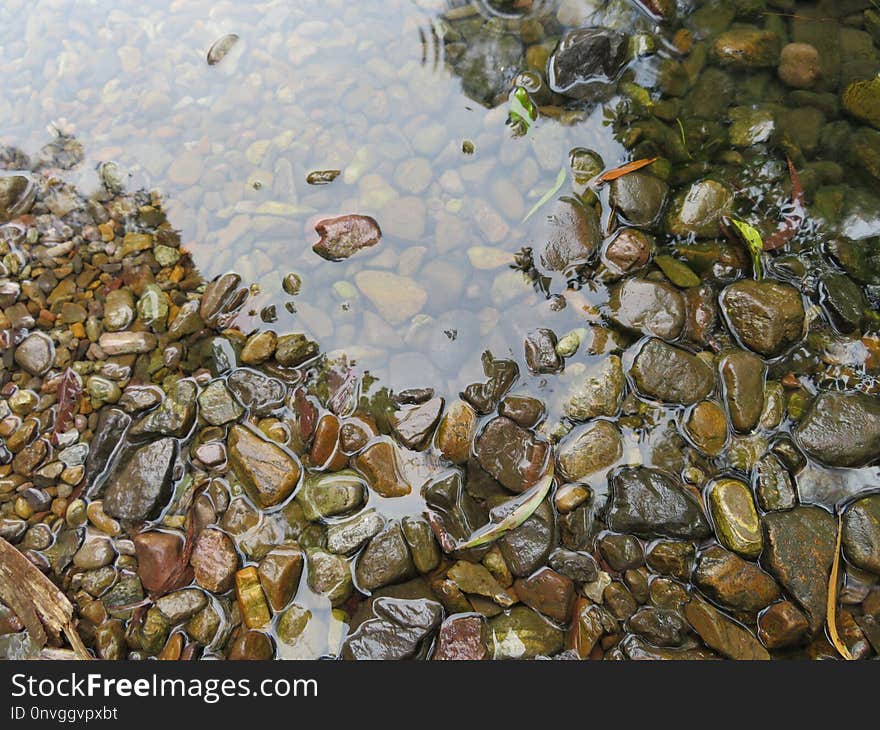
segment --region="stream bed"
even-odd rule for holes
[[[0,11],[0,449],[0,535],[61,590],[84,650],[103,659],[533,659],[870,659],[880,652],[880,5],[870,0],[379,0],[118,1],[111,8],[68,0],[6,0]],[[0,658],[74,658],[67,641],[23,613],[0,571]]]

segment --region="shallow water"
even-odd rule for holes
[[[780,85],[773,69],[730,70],[730,88],[704,89],[700,102],[672,91],[683,26],[709,46],[731,18],[817,39],[816,27],[854,28],[870,3],[852,2],[852,12],[830,20],[814,3],[761,3],[751,15],[746,2],[681,3],[683,22],[660,24],[636,2],[577,0],[511,3],[384,0],[376,3],[301,2],[119,2],[109,11],[100,4],[63,0],[28,3],[11,0],[0,9],[1,142],[39,159],[53,135],[83,157],[51,172],[85,194],[101,192],[101,166],[112,161],[124,172],[125,189],[153,191],[205,281],[234,270],[252,293],[236,324],[245,334],[263,329],[307,334],[325,353],[344,352],[358,377],[366,375],[395,392],[428,386],[449,402],[471,383],[484,381],[480,353],[518,361],[520,374],[514,392],[541,398],[549,410],[542,434],[560,438],[572,424],[561,421],[571,386],[611,352],[622,352],[630,393],[617,417],[622,447],[618,460],[582,480],[594,490],[576,550],[591,544],[613,467],[638,463],[704,478],[754,474],[754,462],[791,429],[794,419],[728,434],[725,449],[707,458],[686,439],[684,422],[693,410],[637,397],[631,366],[643,334],[609,326],[609,293],[618,280],[603,264],[560,272],[523,264],[522,250],[541,252],[551,203],[528,213],[561,180],[553,198],[586,191],[571,173],[571,151],[587,147],[600,155],[606,171],[639,157],[664,155],[670,163],[658,169],[676,191],[708,174],[722,178],[737,194],[737,214],[757,227],[769,242],[798,214],[786,155],[802,173],[810,207],[782,254],[763,254],[769,277],[797,285],[808,308],[805,336],[770,363],[769,379],[807,397],[827,388],[878,393],[877,283],[859,279],[867,310],[861,331],[836,332],[816,285],[829,268],[827,249],[842,235],[873,256],[880,236],[880,206],[872,179],[827,129],[843,115],[832,107],[846,79],[878,66],[876,52],[844,58],[833,80],[827,68],[808,98]],[[539,116],[525,134],[514,133],[509,92],[518,73],[544,61],[560,36],[581,25],[597,25],[630,33],[637,52],[615,89],[585,102],[545,93]],[[796,476],[800,501],[830,508],[880,485],[880,468],[835,469],[811,460]],[[318,220],[352,213],[373,216],[382,228],[382,241],[344,261],[330,262],[312,252]],[[305,572],[295,601],[314,613],[307,632],[293,647],[278,643],[279,657],[337,654],[346,628],[325,597],[309,589]],[[556,374],[529,375],[522,342],[537,327],[559,335],[585,326],[609,340],[587,345]],[[716,238],[739,263],[701,271],[717,288],[750,275],[747,249],[728,234]],[[416,487],[447,466],[433,448],[421,454],[401,450],[402,468]],[[383,498],[371,491],[367,505],[391,519],[423,512],[426,503],[416,488],[404,498]],[[698,268],[700,242],[692,235],[670,235],[655,221],[657,253],[673,253]],[[751,143],[734,143],[733,127],[752,111],[767,108],[777,121],[771,137],[750,123]],[[594,184],[605,233],[622,226],[605,185]],[[688,348],[717,353],[738,340],[718,327],[722,339],[689,340]],[[230,33],[239,38],[220,61],[208,63],[209,48]],[[339,169],[340,175],[326,185],[307,184],[310,172]],[[292,271],[303,278],[298,295],[285,294],[281,280]],[[705,68],[697,63],[687,72],[699,79]],[[782,409],[798,410],[788,393]],[[846,41],[864,43],[867,31]]]

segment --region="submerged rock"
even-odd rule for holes
[[[332,261],[344,260],[361,250],[376,245],[381,238],[381,231],[375,219],[369,216],[352,214],[319,221],[315,226],[315,230],[321,238],[311,249],[323,258]]]
[[[610,293],[609,310],[612,321],[619,326],[632,331],[666,340],[674,340],[681,334],[685,321],[685,302],[678,289],[668,283],[644,279],[630,278],[613,288]]]
[[[620,458],[623,452],[622,439],[619,429],[613,424],[607,421],[598,420],[575,429],[561,442],[557,450],[557,461],[560,477],[570,481],[578,481],[596,472],[611,466]]]
[[[753,354],[742,350],[733,350],[724,354],[719,362],[719,371],[724,388],[725,397],[732,424],[737,431],[748,432],[755,428],[761,415],[764,400],[763,395],[766,368],[762,360]]]
[[[575,30],[563,36],[548,63],[548,83],[554,92],[581,99],[600,95],[621,76],[629,60],[629,38],[624,34],[608,28],[593,27]]]
[[[556,627],[534,610],[525,606],[515,606],[509,612],[500,614],[489,620],[489,639],[490,655],[495,659],[532,659],[538,656],[551,656],[561,651],[564,645],[564,638],[562,630]]]
[[[694,496],[670,475],[660,470],[646,467],[625,467],[616,472],[610,480],[611,487],[606,521],[609,528],[617,532],[630,533],[645,537],[663,536],[693,539],[704,538],[711,534],[711,528],[700,504]]]
[[[711,600],[729,610],[754,613],[767,606],[778,598],[780,594],[779,587],[770,575],[761,570],[758,566],[719,546],[713,546],[708,548],[699,555],[693,577],[695,585]]]
[[[657,220],[663,210],[668,193],[668,186],[666,182],[650,174],[638,171],[618,178],[611,183],[610,190],[610,202],[628,224],[635,226],[648,226]]]
[[[584,376],[577,378],[568,392],[563,405],[565,416],[576,421],[583,421],[600,416],[616,416],[619,409],[626,383],[621,360],[617,355],[611,355],[600,360],[588,370]]]
[[[251,497],[262,508],[274,507],[285,501],[299,483],[301,468],[297,460],[275,444],[263,438],[244,426],[236,425],[230,431],[228,442],[228,451],[230,464],[236,475]]]
[[[741,27],[724,32],[716,38],[712,48],[713,54],[721,65],[744,69],[751,69],[775,66],[779,62],[781,42],[779,37],[774,31],[745,27]]]
[[[807,613],[813,634],[825,623],[828,577],[835,554],[837,526],[836,521],[830,513],[816,506],[800,506],[788,511],[768,513],[762,517],[765,548],[760,560],[787,591]]]
[[[685,607],[685,616],[692,627],[707,645],[727,658],[737,660],[770,660],[770,655],[751,632],[704,601],[694,598]]]
[[[836,467],[862,467],[880,459],[880,397],[859,393],[824,392],[818,395],[796,429],[796,437],[806,453],[824,465]]]
[[[666,226],[669,233],[676,236],[694,235],[698,238],[712,238],[720,236],[722,232],[722,223],[725,217],[733,214],[733,194],[727,186],[714,180],[702,180],[691,185],[691,187],[676,194],[666,217]]]
[[[857,500],[850,505],[843,514],[843,527],[842,540],[844,553],[849,561],[857,567],[875,574],[880,574],[880,494],[874,494]]]
[[[602,236],[599,218],[594,209],[569,198],[563,198],[557,201],[551,212],[542,217],[540,229],[536,239],[542,244],[541,262],[548,271],[565,272],[574,266],[587,263],[597,251],[602,240]]]
[[[160,510],[170,500],[172,469],[177,451],[176,442],[170,438],[164,438],[129,451],[108,481],[104,496],[104,511],[110,516],[130,521],[141,521],[157,516]]]
[[[490,421],[477,438],[474,449],[477,460],[484,469],[509,490],[516,492],[522,492],[537,481],[542,476],[550,449],[549,444],[505,417],[497,417]]]
[[[720,298],[722,309],[732,332],[747,348],[767,357],[774,357],[801,339],[805,314],[801,295],[794,287],[777,281],[767,280],[758,281],[745,279],[728,286],[722,293]]]
[[[685,405],[691,405],[703,399],[711,393],[715,385],[715,378],[712,369],[702,360],[688,351],[668,344],[658,339],[650,339],[644,344],[634,360],[630,373],[640,393],[647,397],[670,403]]]
[[[401,660],[416,657],[428,637],[432,635],[442,621],[443,611],[441,604],[425,599],[406,599],[383,596],[374,601],[372,605],[374,617],[363,622],[346,640],[343,646],[343,658],[351,660]]]

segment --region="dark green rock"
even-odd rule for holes
[[[658,339],[651,339],[644,344],[634,360],[630,372],[639,392],[647,397],[674,404],[691,405],[701,400],[711,393],[715,385],[715,378],[711,367],[695,355],[683,349],[668,344]]]
[[[796,430],[796,436],[802,448],[812,457],[824,465],[838,467],[862,467],[880,459],[880,397],[859,393],[823,392],[815,399]]]
[[[617,532],[631,533],[644,537],[668,537],[694,539],[708,537],[712,532],[702,507],[694,495],[688,491],[672,476],[659,470],[646,467],[625,467],[617,472],[610,480],[611,492],[606,520],[609,528]]]

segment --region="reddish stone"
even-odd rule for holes
[[[432,659],[439,660],[481,660],[487,658],[487,650],[483,635],[484,629],[484,622],[478,615],[452,616],[444,622],[440,629],[436,650]]]
[[[523,579],[517,579],[514,584],[514,590],[524,604],[561,623],[567,623],[572,613],[575,597],[574,583],[568,578],[549,568],[541,568],[530,576]]]

